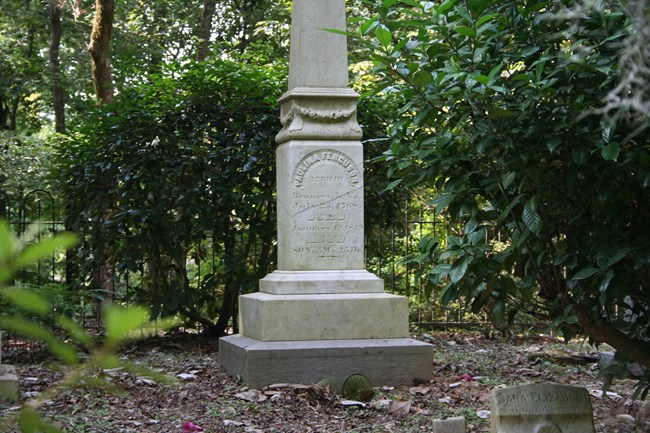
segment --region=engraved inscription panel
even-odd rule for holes
[[[295,166],[291,178],[291,215],[293,238],[297,240],[292,246],[292,253],[306,256],[313,260],[337,259],[346,256],[363,254],[363,213],[362,172],[354,161],[344,153],[333,149],[321,149],[306,154]]]
[[[565,390],[550,388],[545,389],[541,387],[540,388],[518,389],[514,392],[501,392],[496,395],[496,402],[499,408],[499,413],[504,416],[513,415],[563,414],[592,413],[590,398],[587,392],[581,392],[567,389]]]
[[[563,384],[544,383],[522,385],[513,387],[493,390],[490,400],[491,412],[491,432],[496,433],[519,433],[523,432],[540,433],[594,433],[592,404],[587,389]]]

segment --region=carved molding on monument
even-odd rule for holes
[[[314,87],[302,88],[298,87],[292,89],[280,98],[281,110],[280,118],[283,128],[275,139],[279,144],[291,140],[303,140],[307,139],[316,140],[326,139],[331,140],[359,140],[362,136],[362,131],[356,119],[358,94],[349,88],[318,88]]]

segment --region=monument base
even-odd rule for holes
[[[222,337],[219,342],[220,363],[229,375],[240,378],[249,387],[258,388],[277,383],[301,383],[306,384],[317,383],[324,379],[333,378],[346,378],[354,374],[362,374],[368,378],[373,386],[410,384],[417,380],[430,381],[433,373],[432,364],[433,354],[431,345],[415,340],[406,338],[386,339],[327,340],[264,342],[240,335]]]
[[[408,337],[408,301],[406,297],[382,293],[328,294],[316,295],[276,295],[258,292],[239,297],[240,334],[262,341],[293,341],[357,339],[388,339]]]

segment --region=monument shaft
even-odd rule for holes
[[[289,90],[298,87],[335,87],[346,88],[348,84],[347,43],[345,36],[328,31],[326,29],[346,30],[345,5],[345,0],[295,0],[293,4],[289,80]]]

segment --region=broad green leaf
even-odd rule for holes
[[[454,0],[446,0],[440,4],[436,10],[436,14],[440,15],[445,13],[449,10],[455,5],[456,1]]]
[[[391,45],[392,41],[392,37],[391,32],[384,27],[381,27],[381,26],[376,28],[375,33],[376,36],[381,45],[385,48],[386,48]]]
[[[620,148],[617,142],[612,142],[607,145],[601,148],[601,154],[602,158],[608,161],[616,161],[620,152]]]
[[[457,299],[458,294],[458,290],[456,285],[452,283],[448,283],[442,290],[440,294],[440,301],[442,306],[446,306],[450,303]]]
[[[476,75],[472,75],[471,78],[482,84],[486,86],[488,85],[490,80],[488,76],[483,75],[479,74],[474,74]]]
[[[606,292],[614,276],[614,272],[610,270],[605,274],[605,275],[599,286],[599,292],[603,293]]]
[[[14,287],[3,290],[1,294],[11,300],[11,302],[27,311],[34,313],[41,316],[47,316],[51,310],[51,306],[47,301],[37,294],[27,290]]]
[[[571,279],[572,280],[580,280],[588,278],[602,271],[600,270],[602,269],[591,267],[583,269],[575,274]]]
[[[430,272],[431,274],[444,275],[448,274],[451,271],[452,265],[447,263],[443,263],[435,266],[434,266]]]
[[[449,205],[456,197],[454,194],[449,194],[445,195],[442,195],[437,197],[430,202],[430,206],[435,206],[438,211],[440,211],[447,208]]]
[[[503,321],[505,314],[505,302],[501,299],[497,299],[494,303],[492,307],[492,311],[493,319],[496,323],[503,322]]]
[[[563,143],[563,139],[558,136],[557,136],[549,138],[546,142],[547,147],[551,153],[552,152],[557,148],[557,147]]]
[[[48,346],[48,350],[65,361],[69,364],[78,364],[78,359],[75,348],[60,341],[51,331],[32,321],[17,317],[11,316],[0,316],[0,327],[10,330],[23,335],[31,339],[39,341],[45,341]]]
[[[20,253],[15,262],[15,267],[22,267],[45,257],[51,256],[51,254],[59,250],[64,250],[73,247],[77,242],[77,236],[70,233],[62,233],[53,237],[42,240],[34,244],[29,245],[22,253]]]
[[[497,107],[491,107],[489,110],[489,115],[492,116],[499,118],[506,118],[514,116],[514,114],[511,110],[504,109]]]
[[[417,71],[414,75],[414,79],[417,84],[422,87],[423,87],[432,83],[433,82],[433,78],[432,74],[426,71],[420,70],[421,71]]]
[[[399,185],[402,183],[403,179],[397,179],[386,186],[385,191],[390,191],[394,189]]]
[[[15,253],[15,248],[14,240],[12,235],[8,223],[4,220],[0,219],[0,263],[8,263],[10,259]],[[1,278],[0,282],[3,281]]]
[[[610,267],[617,263],[625,257],[631,252],[635,250],[632,248],[624,248],[624,249],[618,252],[609,258],[607,264],[605,266]]]
[[[537,211],[537,202],[536,197],[533,197],[527,201],[523,208],[522,218],[527,227],[534,233],[539,234],[542,226],[542,222],[541,217]]]
[[[503,64],[501,63],[496,66],[492,68],[488,74],[489,81],[492,82],[494,81],[498,74],[500,74],[501,71],[503,67]]]
[[[137,330],[141,330],[149,321],[149,312],[145,308],[136,306],[127,308],[114,305],[106,306],[104,314],[104,320],[107,338],[109,344],[117,344],[130,337],[131,333]]]
[[[491,14],[483,16],[476,21],[476,26],[477,28],[481,26],[485,23],[493,19],[499,15],[496,13],[492,13],[494,14]]]
[[[507,174],[502,177],[502,184],[504,189],[507,189],[512,183],[515,179],[517,173],[513,171]]]
[[[360,27],[360,32],[362,35],[366,35],[370,31],[377,25],[377,18],[376,16],[372,18],[365,21]]]
[[[56,320],[57,325],[67,332],[77,341],[89,347],[93,344],[93,339],[87,334],[83,328],[68,317],[63,315],[57,315]]]
[[[472,28],[465,26],[459,26],[454,29],[457,33],[467,37],[474,38],[476,37],[476,31]]]
[[[462,279],[465,275],[473,258],[472,256],[464,256],[457,260],[452,266],[450,273],[449,273],[452,283],[456,283]]]

